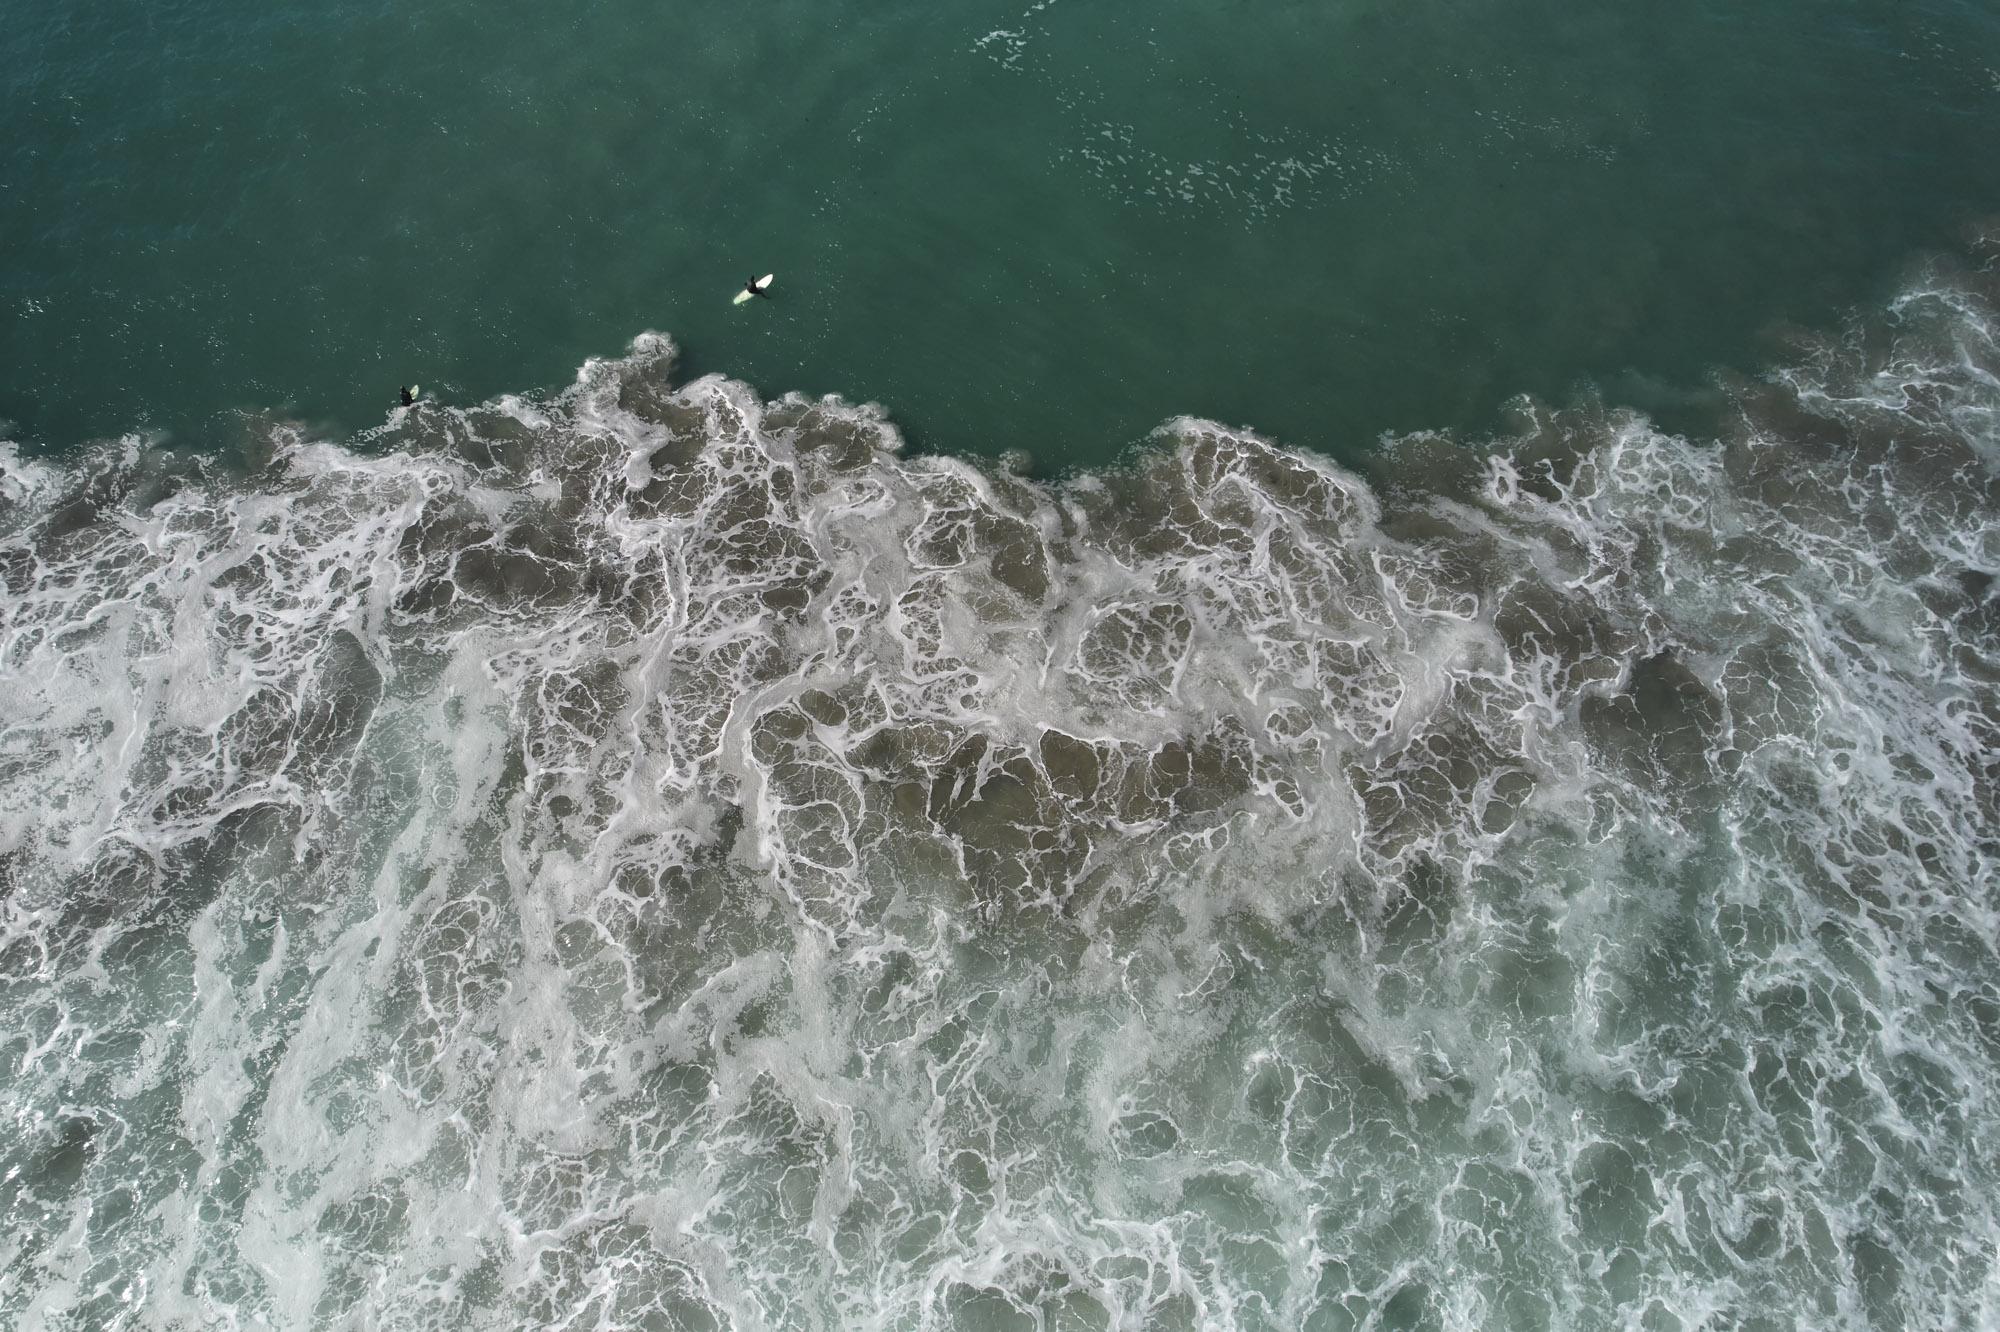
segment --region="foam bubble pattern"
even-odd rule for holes
[[[1620,413],[1535,411],[1457,487],[1413,469],[1470,453],[1412,438],[1389,451],[1418,496],[1388,500],[1338,465],[1199,420],[1175,420],[1123,471],[1047,484],[967,461],[908,455],[876,409],[672,379],[669,342],[649,334],[553,399],[405,412],[346,447],[276,429],[255,465],[227,471],[126,440],[65,467],[0,452],[0,1107],[0,1310],[16,1328],[1145,1329],[1973,1327],[2000,1321],[1995,861],[2000,852],[2000,529],[1994,497],[2000,387],[1988,277],[1939,271],[1878,320],[1740,391],[1730,438],[1690,442]]]

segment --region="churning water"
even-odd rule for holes
[[[672,344],[649,334],[554,398],[408,410],[344,445],[277,428],[237,467],[126,442],[57,464],[7,453],[0,479],[0,1115],[0,1311],[17,1328],[1138,1329],[1983,1327],[2000,1322],[2000,982],[1994,890],[2000,847],[2000,279],[1936,265],[1882,313],[1736,388],[1720,438],[1679,438],[1623,411],[1524,409],[1513,438],[1395,440],[1373,485],[1330,461],[1198,419],[1174,420],[1126,465],[1047,484],[977,461],[907,456],[881,411],[674,377]]]

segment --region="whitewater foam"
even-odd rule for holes
[[[0,450],[0,853],[5,1089],[0,1305],[20,1327],[1189,1328],[1955,1326],[1993,1321],[2000,976],[1993,953],[2000,605],[1991,276],[1937,269],[1876,320],[1733,392],[1739,419],[1721,441],[1679,439],[1628,413],[1525,408],[1520,434],[1484,450],[1410,439],[1389,456],[1456,458],[1463,474],[1387,498],[1341,466],[1200,420],[1176,419],[1126,469],[1047,484],[970,460],[909,456],[878,409],[673,379],[671,343],[649,334],[554,397],[402,414],[345,447],[274,430],[266,460],[238,473],[126,441],[64,466]]]

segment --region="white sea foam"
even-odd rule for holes
[[[1740,393],[1741,426],[1724,442],[1685,441],[1629,415],[1535,412],[1448,494],[1389,503],[1340,466],[1198,420],[1175,420],[1129,469],[1050,485],[962,460],[908,457],[875,409],[756,395],[720,377],[673,385],[668,341],[650,334],[552,400],[408,412],[346,448],[280,433],[259,470],[233,478],[125,442],[61,468],[0,453],[0,1008],[5,1066],[0,1305],[18,1327],[1278,1328],[1976,1325],[1993,1317],[2000,978],[1993,951],[2000,666],[1993,317],[1981,276],[1936,274],[1873,326]]]

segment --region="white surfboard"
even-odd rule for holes
[[[774,279],[774,274],[767,274],[756,280],[754,284],[758,292],[764,291],[770,286]],[[753,292],[747,288],[738,292],[734,298],[734,304],[741,304],[753,299]]]

